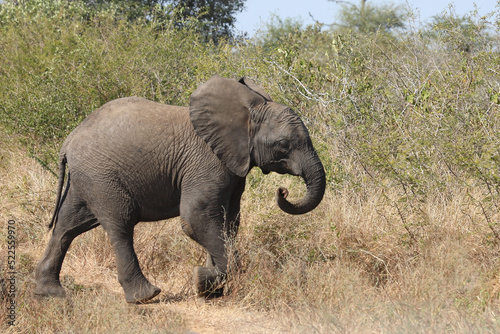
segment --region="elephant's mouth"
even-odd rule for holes
[[[266,169],[262,167],[260,168],[264,175],[265,174],[266,175],[270,173],[271,171]]]
[[[260,167],[263,173],[267,175],[271,172],[275,172],[279,174],[289,174],[295,176],[300,176],[300,174],[295,173],[290,169],[286,160],[279,160],[281,161],[277,162],[270,163]]]

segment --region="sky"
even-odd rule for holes
[[[304,25],[315,23],[309,14],[313,16],[315,20],[327,24],[333,23],[342,5],[326,0],[245,0],[245,6],[247,8],[236,16],[237,21],[235,25],[237,30],[242,32],[246,32],[251,36],[257,31],[265,26],[265,24],[273,14],[283,18],[289,17],[301,20]],[[420,12],[420,20],[423,24],[433,16],[442,12],[447,9],[449,4],[454,4],[456,13],[460,15],[467,14],[474,9],[474,2],[478,7],[478,11],[481,16],[495,10],[497,4],[497,0],[477,0],[473,1],[461,0],[391,0],[368,0],[367,3],[378,4],[390,3],[408,6],[413,9],[414,13]],[[359,6],[360,0],[351,0],[350,2]]]

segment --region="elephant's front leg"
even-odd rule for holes
[[[207,231],[200,228],[202,224],[196,220],[195,216],[190,214],[195,210],[188,210],[187,213],[181,214],[183,218],[181,222],[183,231],[190,237],[204,247],[207,252],[207,257],[205,267],[199,266],[195,266],[193,274],[193,279],[198,296],[208,298],[222,296],[223,291],[223,287],[227,273],[227,260],[224,234],[221,227],[223,225],[212,222],[207,225],[209,231],[219,233],[209,233],[217,236],[213,238],[207,237],[205,234]]]
[[[232,199],[222,225],[221,234],[220,238],[223,242],[224,247],[225,271],[221,272],[217,267],[216,263],[210,252],[207,249],[207,255],[205,267],[199,266],[195,267],[193,276],[198,295],[207,298],[215,298],[223,296],[224,285],[228,270],[234,271],[228,267],[237,266],[238,261],[237,256],[237,251],[235,248],[235,240],[239,225],[240,201],[241,193]]]
[[[196,290],[199,297],[210,298],[218,297],[222,296],[224,285],[226,281],[228,268],[228,236],[224,233],[223,220],[218,223],[214,221],[209,223],[208,230],[204,234],[195,232],[193,239],[205,248],[207,252],[206,266],[195,266],[193,274],[193,278]]]
[[[207,261],[205,267],[198,266],[194,268],[194,272],[193,276],[197,294],[201,297],[216,297],[222,295],[223,286],[226,280],[228,264],[228,258],[226,252],[226,245],[227,237],[224,232],[224,216],[222,206],[220,209],[221,212],[217,214],[210,209],[200,210],[196,208],[183,209],[181,204],[181,214],[183,221],[183,230],[194,240],[204,247],[207,252]]]
[[[198,266],[194,268],[194,282],[198,295],[205,298],[221,296],[228,272],[228,258],[231,259],[231,254],[235,254],[234,243],[239,224],[240,199],[245,187],[245,178],[226,178],[223,183],[226,186],[219,188],[213,183],[201,192],[198,182],[195,187],[186,187],[181,198],[180,212],[183,220],[183,230],[194,240],[204,247],[207,252],[207,261],[205,267]]]
[[[208,298],[215,298],[222,297],[223,293],[224,286],[227,274],[220,271],[215,267],[209,267],[195,266],[193,273],[193,278],[198,297],[210,299]]]
[[[207,250],[207,257],[205,267],[199,266],[195,266],[193,273],[193,279],[197,293],[199,297],[210,298],[217,298],[223,295],[224,286],[227,273],[225,271],[224,273],[218,270],[209,252]]]

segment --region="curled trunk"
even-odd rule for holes
[[[286,188],[281,187],[277,190],[276,197],[277,203],[281,210],[287,213],[295,215],[303,214],[312,211],[321,201],[324,194],[326,185],[325,172],[323,166],[316,153],[315,152],[307,159],[304,160],[308,162],[303,165],[302,172],[302,176],[306,184],[307,192],[305,197],[295,203],[292,203],[287,200],[288,192]]]

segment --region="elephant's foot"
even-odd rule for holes
[[[135,303],[137,304],[144,303],[150,300],[155,297],[161,292],[160,288],[153,285],[148,282],[145,282],[133,289],[131,288],[125,290],[125,298],[127,303]]]
[[[53,261],[46,260],[40,262],[35,269],[34,276],[36,284],[33,294],[37,297],[57,297],[62,298],[66,297],[66,293],[60,282],[59,277],[59,272],[54,269]]]
[[[36,283],[36,287],[34,293],[35,296],[40,297],[56,297],[63,298],[67,295],[64,289],[61,285],[60,282],[56,281],[58,282],[44,283],[38,282]]]
[[[196,266],[193,273],[193,278],[196,290],[199,297],[207,298],[217,298],[223,296],[223,287],[225,279],[225,275],[218,272],[215,268],[211,268]]]

